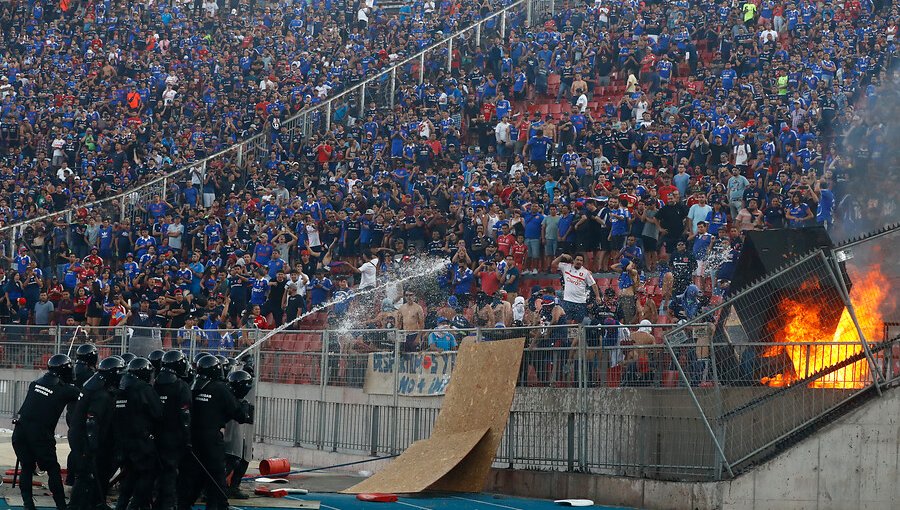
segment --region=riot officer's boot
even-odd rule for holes
[[[240,490],[240,487],[235,486],[227,488],[226,493],[229,499],[235,499],[244,500],[249,499],[249,495],[246,493]]]

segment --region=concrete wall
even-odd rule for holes
[[[526,496],[545,498],[554,497],[589,498],[598,503],[654,510],[807,510],[891,510],[900,508],[900,484],[898,480],[900,458],[900,390],[894,389],[846,415],[772,460],[731,481],[700,483],[670,482],[610,476],[512,470],[493,470],[487,490]]]

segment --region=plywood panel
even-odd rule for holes
[[[484,486],[508,421],[525,344],[525,338],[478,343],[465,342],[461,345],[456,364],[433,431],[432,437],[478,427],[488,427],[488,433],[465,460],[448,476],[432,485],[430,490],[468,492],[480,492]]]
[[[525,344],[524,338],[492,342],[465,342],[461,345],[455,366],[431,438],[414,443],[403,454],[367,480],[345,491],[349,493],[373,492],[413,493],[429,490],[461,492],[480,492],[484,486],[508,420]]]
[[[375,493],[418,493],[426,490],[464,460],[487,434],[489,429],[483,428],[438,436],[434,435],[428,439],[415,442],[387,466],[362,482],[342,492],[351,494],[368,492]]]

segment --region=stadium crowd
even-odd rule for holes
[[[73,207],[72,218],[28,223],[7,258],[0,321],[21,323],[154,326],[206,329],[276,326],[357,286],[365,289],[412,259],[435,255],[451,261],[427,296],[414,289],[388,297],[370,324],[413,330],[436,327],[546,325],[582,322],[635,325],[642,321],[689,319],[726,292],[747,230],[824,226],[840,237],[864,232],[896,214],[898,187],[885,182],[879,199],[860,200],[856,190],[893,157],[878,143],[885,134],[865,119],[895,78],[898,9],[889,3],[865,1],[558,2],[554,15],[529,27],[521,15],[507,19],[508,35],[500,38],[497,23],[455,45],[449,60],[402,67],[392,109],[375,103],[337,108],[327,130],[321,116],[306,137],[281,132],[281,124],[296,111],[323,100],[501,6],[493,2],[413,2],[393,15],[369,3],[134,3],[0,2],[4,33],[0,95],[0,215],[4,225]],[[171,189],[123,217],[117,202],[85,206],[258,132],[265,133],[270,152],[264,161],[217,161],[170,183]],[[452,348],[451,336],[409,336],[408,347]],[[560,271],[561,284],[537,276]]]

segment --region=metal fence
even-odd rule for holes
[[[763,461],[840,409],[862,396],[876,394],[898,381],[898,333],[884,314],[897,312],[882,264],[892,262],[892,258],[879,256],[877,246],[887,241],[881,238],[870,247],[857,246],[857,260],[847,250],[815,251],[741,291],[727,301],[666,334],[665,345],[676,366],[681,381],[702,382],[685,386],[715,447],[717,464],[715,476],[734,475]],[[692,330],[714,324],[707,347],[691,356],[684,356]],[[706,378],[718,381],[711,385]]]
[[[524,337],[527,344],[509,423],[497,453],[495,466],[529,469],[562,470],[663,479],[718,479],[741,467],[734,456],[751,454],[762,442],[779,440],[774,431],[801,424],[872,386],[872,375],[854,370],[836,371],[867,359],[858,341],[748,342],[737,337],[726,347],[742,353],[784,348],[788,354],[804,353],[813,372],[786,387],[767,386],[760,358],[743,357],[742,377],[726,369],[715,323],[690,323],[689,327],[661,323],[644,329],[614,326],[588,327],[573,326],[458,330],[442,329],[412,332],[391,330],[301,331],[279,333],[262,344],[257,352],[256,441],[265,443],[369,456],[399,453],[415,441],[429,437],[442,402],[440,397],[455,363],[455,346],[462,342]],[[18,409],[29,381],[50,356],[86,339],[101,340],[101,356],[132,350],[136,338],[154,337],[166,348],[179,348],[192,355],[203,351],[233,356],[259,336],[254,329],[221,331],[156,330],[45,328],[7,326],[0,328],[0,368],[6,369],[0,377],[0,413],[10,415]],[[900,345],[896,340],[871,346],[879,375],[887,382],[900,379],[900,365],[894,357]],[[839,359],[837,367],[817,367],[816,357]],[[697,413],[697,404],[718,406]],[[726,465],[718,447],[730,456]],[[831,380],[820,388],[813,382]],[[851,388],[836,387],[837,380]]]

